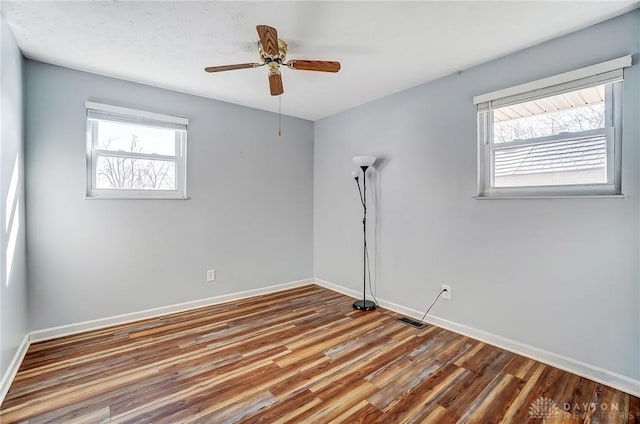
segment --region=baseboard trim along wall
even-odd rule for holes
[[[289,289],[315,283],[313,279],[304,279],[291,282],[273,285],[255,289],[232,293],[176,304],[130,313],[60,326],[47,329],[32,331],[30,334],[30,340],[32,343],[103,328],[115,325],[119,325],[169,314],[236,300]]]
[[[26,334],[23,339],[6,371],[4,375],[0,381],[0,404],[2,403],[10,387],[25,356],[27,351],[30,344],[30,338],[29,334]]]
[[[356,298],[362,296],[360,292],[318,278],[301,280],[250,290],[226,294],[209,298],[160,307],[137,312],[34,331],[26,335],[16,353],[8,369],[0,382],[0,403],[3,401],[31,343],[38,342],[60,337],[156,317],[172,313],[185,311],[207,306],[290,289],[314,283],[325,288]],[[532,359],[628,393],[640,397],[640,381],[567,357],[472,327],[429,315],[426,322]],[[380,306],[415,319],[421,319],[422,312],[378,298]]]
[[[149,319],[168,314],[185,311],[217,304],[280,291],[311,284],[315,281],[310,278],[286,283],[278,284],[256,289],[232,293],[176,304],[130,313],[60,326],[47,329],[33,331],[25,335],[21,344],[0,383],[0,405],[4,399],[31,343],[44,341],[56,338],[128,323],[145,319]]]
[[[557,368],[589,379],[640,398],[640,380],[635,380],[626,376],[565,356],[529,345],[495,334],[469,326],[440,318],[431,315],[425,318],[426,322],[523,356]],[[377,297],[380,306],[393,311],[415,319],[420,319],[424,313]],[[363,293],[317,278],[313,281],[318,285],[357,299],[361,298]]]

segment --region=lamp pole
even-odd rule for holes
[[[367,250],[366,227],[367,208],[366,205],[366,172],[369,166],[367,165],[363,165],[359,167],[362,169],[363,179],[363,189],[360,194],[363,207],[363,221],[362,219],[363,227],[363,293],[362,300],[358,300],[353,303],[353,307],[354,309],[367,311],[375,309],[376,305],[374,301],[366,300],[366,289],[367,267]],[[355,176],[356,183],[360,192],[360,185],[358,180],[358,176]]]

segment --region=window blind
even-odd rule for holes
[[[474,101],[479,112],[520,103],[598,85],[622,81],[624,68],[631,65],[631,56],[625,56],[620,58],[557,75],[539,80],[474,97]]]
[[[86,113],[88,119],[105,120],[123,123],[127,123],[155,127],[166,128],[187,131],[188,119],[138,110],[91,102],[86,102]]]

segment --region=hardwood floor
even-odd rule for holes
[[[640,399],[472,339],[432,326],[417,330],[398,321],[387,311],[362,312],[351,309],[352,298],[310,284],[304,287],[38,343],[31,345],[0,411],[0,423],[12,423],[292,423],[518,423],[548,423],[640,423]]]

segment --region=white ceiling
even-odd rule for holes
[[[176,2],[162,1],[140,2],[12,2],[2,0],[2,12],[26,57],[67,67],[143,83],[271,111],[278,111],[278,99],[269,95],[266,67],[213,74],[204,73],[203,67],[254,61],[258,60],[256,24],[276,26],[280,37],[289,43],[289,58],[341,61],[342,69],[337,75],[282,69],[285,93],[282,97],[282,112],[288,115],[315,120],[510,53],[613,17],[637,7],[636,1],[560,1],[530,2],[519,1],[341,2]]]

